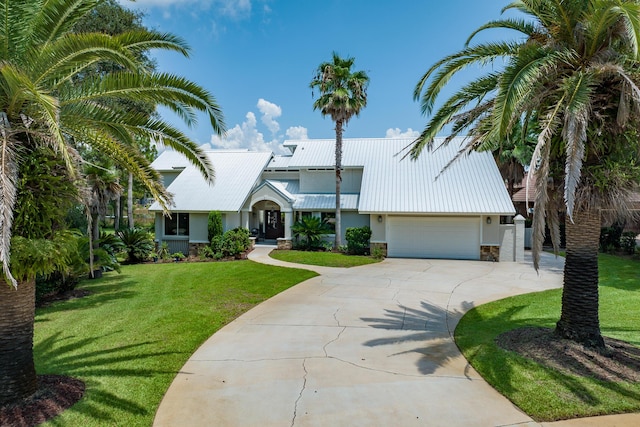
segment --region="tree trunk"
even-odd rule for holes
[[[0,406],[27,398],[37,391],[37,380],[33,356],[33,339],[35,308],[35,279],[19,283],[17,291],[4,280],[0,280]]]
[[[121,203],[122,199],[119,195],[115,200],[114,219],[114,228],[116,231],[120,229],[121,211]]]
[[[128,199],[127,197],[128,221],[129,229],[134,229],[134,223],[133,210],[134,212],[133,203],[133,177],[132,173],[129,173],[128,178]]]
[[[341,226],[341,185],[342,177],[341,179],[342,161],[342,144],[343,124],[343,120],[336,120],[336,127],[335,163],[336,185],[336,200],[335,223],[335,240],[334,249],[338,249],[342,245]]]
[[[604,342],[600,332],[599,319],[598,268],[598,253],[601,222],[599,210],[587,210],[573,213],[573,223],[568,219],[566,223],[566,257],[564,271],[564,280],[561,317],[556,326],[556,333],[562,337],[581,343],[586,346],[594,348],[604,348]]]

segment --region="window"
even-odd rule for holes
[[[189,213],[173,213],[171,218],[165,216],[165,236],[189,236]]]
[[[332,232],[335,232],[335,212],[322,212],[321,214],[321,218],[323,222],[327,224]]]
[[[312,212],[308,211],[298,211],[298,220],[302,220],[303,218],[307,218],[312,217]]]

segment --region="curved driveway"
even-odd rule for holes
[[[377,264],[347,269],[304,266],[321,274],[286,291],[257,306],[217,332],[194,353],[172,383],[157,412],[154,426],[368,426],[488,426],[537,425],[485,382],[460,354],[452,338],[454,328],[464,312],[476,305],[506,296],[560,287],[563,262],[545,253],[539,275],[529,264],[441,260],[387,259]],[[259,247],[249,256],[256,261],[279,265],[293,265],[271,259],[267,253],[273,248]]]

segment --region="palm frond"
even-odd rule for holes
[[[516,19],[508,18],[510,19],[495,20],[483,25],[471,33],[465,42],[465,46],[469,45],[473,38],[481,32],[490,29],[509,29],[517,31],[525,35],[530,36],[534,35],[537,31],[536,25],[529,21],[522,19]]]

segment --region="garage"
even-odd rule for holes
[[[389,216],[387,226],[387,248],[389,257],[410,258],[433,258],[478,260],[480,256],[480,217],[443,217]]]

